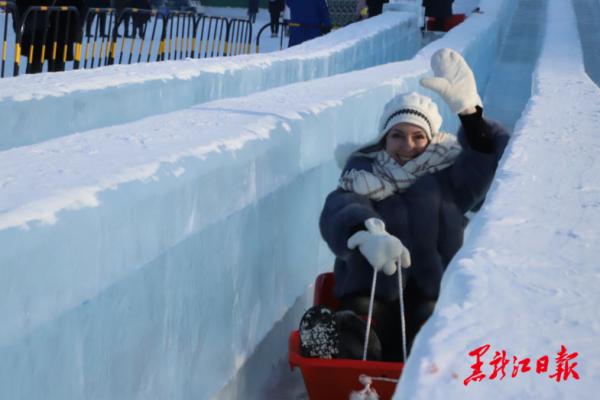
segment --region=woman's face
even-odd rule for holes
[[[406,122],[402,122],[393,126],[386,135],[385,142],[385,150],[398,164],[402,165],[420,155],[425,150],[429,143],[426,133],[418,126]]]

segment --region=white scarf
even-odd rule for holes
[[[365,156],[374,158],[373,167],[373,172],[353,169],[343,173],[339,181],[339,187],[345,190],[354,192],[361,195],[365,195],[375,201],[380,201],[397,192],[401,193],[405,191],[422,176],[442,170],[452,165],[462,149],[455,136],[445,133],[439,132],[433,138],[423,153],[408,162],[403,166],[399,165],[384,149],[371,153],[365,154]]]

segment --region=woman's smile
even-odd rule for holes
[[[393,126],[387,133],[385,139],[385,150],[398,164],[403,165],[422,154],[427,147],[429,143],[426,133],[419,126],[404,122],[402,122]]]

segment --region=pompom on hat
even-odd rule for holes
[[[403,122],[412,124],[421,128],[426,134],[429,141],[438,133],[442,123],[442,118],[435,103],[430,98],[415,92],[410,93],[404,94],[395,97],[387,103],[380,119],[378,141],[380,141],[389,130],[395,125]]]

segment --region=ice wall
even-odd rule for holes
[[[396,93],[420,89],[418,79],[429,71],[429,56],[437,47],[450,46],[463,52],[484,86],[500,42],[503,24],[515,1],[489,1],[485,14],[474,16],[442,40],[424,49],[412,60],[287,86],[248,96],[211,102],[184,110],[107,128],[103,128],[0,152],[0,274],[0,291],[5,294],[0,306],[0,398],[208,398],[229,382],[273,325],[322,270],[329,269],[333,258],[319,237],[317,221],[326,194],[335,187],[339,171],[332,156],[337,150],[372,139],[382,106]],[[457,120],[443,107],[447,130],[455,129]]]
[[[396,12],[353,24],[327,35],[279,52],[231,57],[116,66],[49,74],[26,75],[0,81],[0,150],[30,144],[76,132],[128,122],[144,117],[181,109],[210,100],[239,96],[295,82],[333,75],[412,57],[420,47],[420,32],[415,14]]]
[[[399,399],[538,399],[595,398],[600,380],[600,309],[598,254],[600,216],[600,177],[598,165],[598,122],[600,118],[600,90],[585,73],[580,43],[571,2],[549,1],[544,42],[533,77],[533,93],[517,125],[483,209],[471,223],[468,240],[449,266],[442,283],[441,297],[434,313],[417,338],[395,397]],[[467,354],[485,344],[492,346],[481,358],[482,382],[463,383],[472,373],[471,365],[477,360]],[[506,378],[501,372],[492,380],[494,353],[506,351]],[[515,356],[519,361],[529,357],[531,370],[526,372],[518,368],[514,376]],[[549,356],[548,372],[537,372],[537,360],[544,356]],[[557,359],[562,345],[574,357],[565,364]],[[566,369],[557,375],[559,364]],[[569,367],[578,374],[579,380],[570,372]]]

